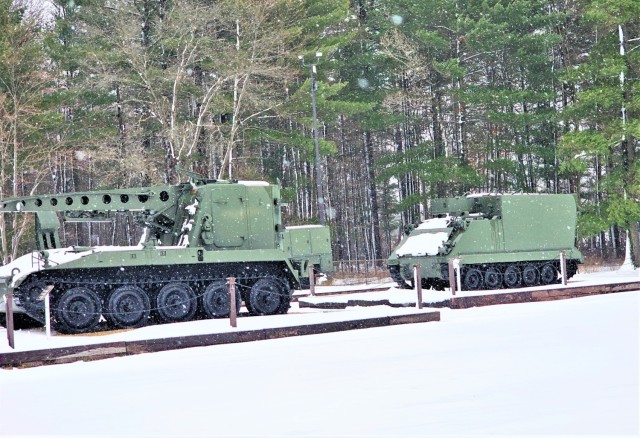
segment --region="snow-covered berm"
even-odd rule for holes
[[[0,370],[0,436],[38,435],[89,436],[323,436],[405,437],[515,435],[638,435],[639,292],[628,292],[558,301],[496,306],[459,310],[441,309],[441,322],[395,326],[257,342],[197,348],[87,362],[14,370]],[[258,323],[266,327],[286,318],[315,323],[347,314],[354,318],[381,313],[381,307],[310,313],[293,307],[290,315],[238,319],[239,328]],[[177,336],[197,325],[225,323],[219,320],[151,327],[139,330],[165,330],[166,336]],[[15,341],[30,342],[23,336]]]

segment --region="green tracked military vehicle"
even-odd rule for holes
[[[14,288],[14,309],[41,323],[45,321],[42,293],[46,286],[53,286],[50,296],[52,324],[58,332],[77,333],[96,330],[102,317],[113,327],[140,327],[152,320],[166,323],[186,321],[196,317],[228,317],[230,306],[226,278],[235,276],[239,295],[252,315],[268,315],[288,312],[292,291],[308,285],[308,265],[313,264],[317,271],[327,273],[333,269],[329,228],[322,226],[284,227],[281,221],[280,187],[264,182],[236,182],[209,180],[191,174],[192,181],[181,184],[63,194],[31,196],[0,200],[0,212],[16,214],[30,212],[35,213],[37,251],[27,254],[0,268],[0,299],[4,298],[7,287]],[[138,246],[61,247],[59,232],[61,223],[111,220],[121,213],[129,213],[145,230]],[[6,306],[0,305],[0,315]]]
[[[392,278],[403,288],[414,287],[414,266],[420,264],[423,287],[442,290],[449,285],[448,261],[459,258],[461,269],[461,284],[463,290],[510,288],[559,282],[561,251],[565,251],[567,263],[567,278],[577,273],[577,265],[583,261],[583,256],[575,246],[576,234],[576,201],[573,195],[534,194],[494,195],[493,194],[431,200],[431,211],[434,218],[426,220],[406,235],[389,257],[388,264]]]

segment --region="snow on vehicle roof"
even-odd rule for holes
[[[447,224],[450,219],[450,215],[442,218],[434,218],[426,220],[420,224],[417,228],[419,230],[423,230],[442,229],[447,228]]]
[[[267,186],[271,185],[267,182],[263,181],[238,181],[238,184],[241,184],[247,186]]]
[[[440,247],[448,239],[450,232],[448,231],[443,231],[441,232],[416,234],[409,237],[404,243],[396,252],[399,257],[406,256],[416,256],[437,255]]]
[[[492,192],[483,193],[471,194],[464,196],[468,199],[472,198],[489,197],[495,197],[508,195],[509,196],[532,196],[543,195],[547,193],[528,193],[518,192],[502,193]]]
[[[47,250],[49,264],[54,266],[71,262],[93,253],[122,251],[141,250],[144,248],[141,244],[136,246],[100,246],[91,248],[85,251],[77,251],[74,247],[70,247],[51,249]],[[12,275],[12,271],[17,268],[19,272],[16,272],[13,281],[23,278],[34,272],[44,269],[44,259],[38,250],[24,255],[7,264],[0,267],[0,277],[8,278]]]
[[[472,198],[487,197],[492,196],[502,196],[502,194],[500,193],[478,193],[476,194],[470,194],[465,196],[465,198],[469,199]]]
[[[5,277],[10,277],[15,268],[18,270],[13,278],[13,283],[17,280],[25,277],[31,273],[40,270],[44,268],[44,260],[38,251],[23,255],[12,262],[4,266],[0,267],[0,276]],[[65,263],[74,260],[79,259],[91,251],[79,252],[72,252],[72,247],[67,248],[61,248],[48,250],[49,258],[49,262],[54,265]]]

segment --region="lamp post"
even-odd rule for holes
[[[313,126],[312,130],[314,143],[315,160],[316,168],[316,184],[319,221],[321,225],[325,225],[326,221],[326,210],[322,180],[323,182],[323,178],[317,128],[316,92],[317,84],[315,80],[316,68],[316,64],[309,64],[310,71],[311,93]],[[304,62],[304,58],[301,54],[299,57],[303,66],[307,66]],[[322,52],[316,52],[316,58],[319,60],[322,55]]]

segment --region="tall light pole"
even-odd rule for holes
[[[316,64],[309,64],[310,71],[311,93],[313,126],[312,130],[314,143],[315,160],[316,170],[316,184],[319,221],[321,225],[325,225],[326,221],[326,206],[324,196],[323,183],[322,185],[323,178],[317,128],[316,92],[317,84],[315,80],[316,68]],[[316,52],[316,59],[319,60],[322,55],[322,52]],[[301,54],[299,58],[305,67],[304,58]]]

